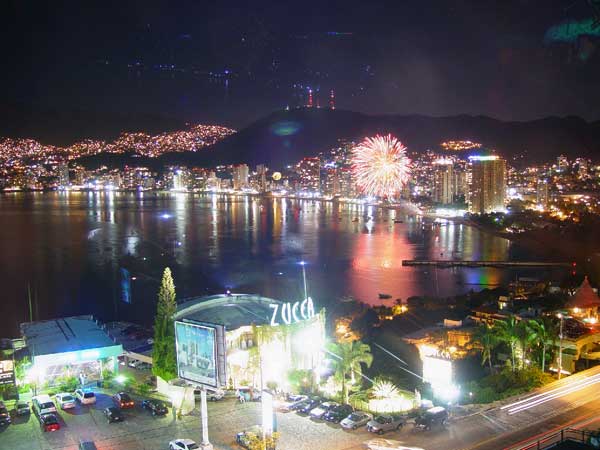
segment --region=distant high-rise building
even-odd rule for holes
[[[562,172],[566,171],[569,167],[569,163],[567,157],[563,155],[560,155],[557,159],[557,167],[560,172]]]
[[[220,179],[217,177],[215,172],[211,171],[208,176],[207,180],[206,181],[206,189],[209,190],[215,191],[220,189]]]
[[[316,156],[311,158],[304,158],[296,165],[296,172],[299,177],[298,188],[302,190],[314,192],[320,192],[320,159]]]
[[[329,105],[330,109],[334,110],[335,108],[335,98],[334,91],[333,88],[330,92],[330,94]]]
[[[452,160],[442,159],[434,162],[433,185],[433,201],[442,204],[451,204],[454,200],[454,190],[453,183],[454,179],[453,174],[453,164]]]
[[[263,164],[260,164],[256,166],[256,172],[258,177],[259,187],[260,192],[266,192],[267,188],[266,173],[267,175],[267,166]]]
[[[69,170],[68,163],[64,162],[60,162],[58,166],[58,171],[59,187],[64,188],[68,187],[70,183],[69,174]]]
[[[469,210],[473,213],[487,213],[505,210],[506,182],[506,161],[497,156],[472,156],[469,158],[471,167],[471,176],[469,194]]]
[[[543,179],[538,179],[536,189],[536,198],[537,204],[545,208],[548,206],[549,198],[549,191],[548,184],[547,180]]]
[[[309,88],[308,93],[308,98],[307,107],[313,107],[313,93],[312,89]]]
[[[234,166],[233,173],[233,190],[240,190],[248,187],[248,183],[249,169],[246,164],[241,164]]]

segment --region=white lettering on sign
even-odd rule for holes
[[[270,304],[269,306],[273,311],[271,319],[271,326],[278,326],[282,322],[285,324],[297,323],[303,320],[309,319],[315,316],[314,304],[312,298],[308,297],[308,298],[300,302],[277,304]]]

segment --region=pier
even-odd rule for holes
[[[467,260],[402,260],[402,266],[433,266],[442,268],[459,267],[522,267],[541,268],[564,267],[571,267],[571,263],[565,262],[549,262],[527,261],[499,261]]]

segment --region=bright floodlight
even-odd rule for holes
[[[122,384],[126,381],[126,377],[122,375],[119,375],[115,377],[115,381],[121,384]]]
[[[167,219],[171,218],[171,215],[167,213],[162,213],[160,217],[163,219]]]

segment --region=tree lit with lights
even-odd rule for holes
[[[369,196],[392,197],[400,192],[410,177],[410,160],[406,154],[406,147],[396,138],[389,134],[385,136],[366,137],[353,151],[352,166],[358,185],[364,194]]]

